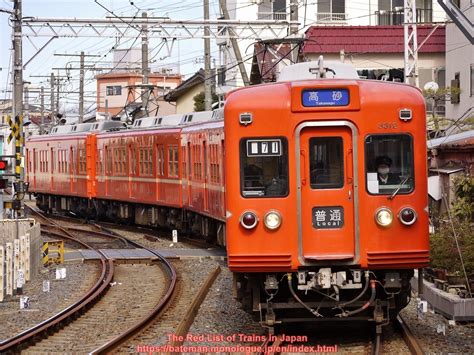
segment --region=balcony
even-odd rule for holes
[[[257,19],[260,20],[287,20],[287,13],[283,12],[258,12],[257,15]]]
[[[346,23],[347,18],[347,14],[345,13],[324,13],[320,12],[316,14],[316,17],[317,23]]]
[[[404,12],[403,8],[397,8],[392,11],[388,11],[384,10],[376,11],[375,13],[377,20],[377,25],[381,26],[398,25],[404,25]],[[428,23],[432,22],[432,9],[427,9],[418,8],[416,11],[416,20],[418,24],[423,23]]]

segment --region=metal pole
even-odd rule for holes
[[[23,186],[23,177],[24,173],[22,165],[23,147],[23,125],[22,121],[23,107],[23,74],[22,51],[22,4],[21,0],[14,0],[13,29],[13,48],[14,52],[13,79],[14,88],[13,93],[13,116],[19,127],[19,135],[16,136],[14,140],[15,154],[15,186],[22,190]],[[15,216],[18,220],[22,206],[22,201],[18,199],[19,206],[15,204],[14,209],[16,211]],[[16,191],[15,187],[12,190],[12,194],[16,194],[18,198],[20,191]],[[17,227],[17,239],[19,236],[19,230]]]
[[[142,83],[145,85],[149,83],[149,78],[148,55],[148,27],[145,23],[142,26],[142,71],[143,79]],[[148,116],[148,100],[149,90],[147,87],[143,87],[142,92],[142,106],[145,111],[145,115]],[[142,18],[147,18],[147,12],[142,12]]]
[[[237,62],[242,78],[245,87],[249,85],[249,79],[246,71],[245,66],[242,60],[242,56],[236,39],[235,38],[231,38],[231,44],[235,54]],[[219,0],[220,5],[225,20],[229,20],[229,14],[227,9],[226,0]],[[232,28],[230,27],[228,32],[233,32]]]
[[[205,91],[205,95],[204,102],[206,111],[210,111],[212,108],[211,74],[210,46],[210,39],[209,37],[210,33],[209,26],[205,25],[204,28],[204,51],[205,75],[204,83]],[[209,0],[204,0],[204,21],[209,20]]]
[[[61,79],[58,74],[56,89],[56,106],[55,104],[56,109],[56,113],[59,114],[60,109],[59,105],[60,95],[60,81]]]
[[[80,58],[80,72],[79,93],[79,123],[82,123],[84,118],[84,62],[85,58],[84,53],[85,52],[81,51]]]
[[[290,0],[290,21],[295,22],[297,23],[291,23],[289,30],[291,36],[297,36],[298,34],[298,1],[296,0]],[[295,50],[295,46],[298,46],[298,44],[293,44],[291,45],[292,53],[291,51],[292,62],[295,63],[298,61],[298,57],[299,51]]]
[[[40,93],[40,111],[41,115],[40,130],[40,135],[43,134],[44,124],[44,88],[45,87],[41,86]]]
[[[51,105],[50,103],[51,109],[51,114],[50,112],[51,118],[51,123],[54,124],[55,122],[55,109],[54,105],[55,99],[54,90],[54,86],[55,80],[54,73],[51,73],[50,78],[51,89],[50,93],[50,97]]]

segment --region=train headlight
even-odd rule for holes
[[[240,222],[243,227],[250,230],[251,229],[252,229],[256,226],[258,222],[258,218],[256,214],[255,213],[250,211],[247,211],[243,213],[240,218]]]
[[[281,225],[282,219],[282,218],[279,212],[272,210],[267,213],[264,218],[264,223],[267,228],[273,230],[277,229]]]
[[[414,224],[417,218],[417,214],[416,214],[415,210],[409,207],[408,207],[401,209],[398,216],[402,224],[409,226],[410,225]]]
[[[383,227],[387,227],[391,225],[393,221],[393,214],[390,209],[386,208],[387,207],[382,207],[376,211],[375,217],[376,223]]]

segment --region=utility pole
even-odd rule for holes
[[[84,115],[84,90],[85,68],[86,68],[85,63],[85,57],[100,57],[100,55],[95,55],[85,54],[82,50],[80,54],[55,53],[54,56],[75,57],[80,56],[80,66],[79,71],[80,69],[79,88],[79,116],[78,123],[83,123]],[[58,84],[57,91],[58,93],[57,98],[57,102],[59,102],[59,80],[58,78]],[[59,113],[59,103],[58,103],[56,107]],[[77,69],[77,68],[65,68],[68,69]],[[64,70],[63,67],[59,69]]]
[[[249,79],[246,71],[245,66],[242,60],[242,56],[236,38],[233,37],[231,33],[229,33],[230,37],[231,44],[233,48],[237,62],[241,75],[244,85],[244,86],[248,86],[249,84]],[[219,0],[220,6],[223,14],[224,20],[228,20],[230,19],[226,4],[226,0]],[[229,27],[229,32],[230,32],[234,32],[233,31],[231,27]]]
[[[43,134],[44,124],[44,88],[45,87],[41,86],[40,93],[40,108],[41,116],[40,131],[40,135]]]
[[[84,62],[85,58],[84,53],[85,52],[81,51],[80,58],[80,72],[79,93],[79,118],[78,123],[82,123],[84,118]]]
[[[211,71],[210,48],[210,39],[209,37],[210,33],[209,26],[205,25],[204,28],[204,52],[205,76],[204,80],[205,94],[204,102],[206,111],[210,111],[212,108],[212,97],[211,82],[212,84],[211,75]],[[209,20],[209,0],[204,0],[204,19],[205,21]]]
[[[414,85],[419,88],[418,65],[418,55],[417,32],[416,5],[416,0],[404,0],[404,49],[404,75],[405,83],[410,84],[410,78],[414,79]]]
[[[143,24],[142,27],[142,73],[143,77],[142,84],[144,85],[142,89],[142,106],[145,110],[145,116],[148,116],[148,104],[149,88],[146,86],[149,82],[149,78],[148,55],[148,28],[147,24]],[[142,12],[142,18],[145,19],[147,18],[147,12]]]
[[[54,95],[54,90],[55,78],[54,73],[51,73],[50,78],[50,86],[51,84],[50,92],[50,106],[51,113],[50,121],[53,125],[54,124],[55,118]]]
[[[289,30],[290,37],[291,36],[297,36],[298,34],[298,1],[296,0],[290,0],[290,18],[291,24]],[[295,63],[298,61],[298,55],[299,53],[295,49],[296,46],[299,46],[299,44],[293,44],[291,48],[292,52],[291,51],[292,62]]]

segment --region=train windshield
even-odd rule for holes
[[[288,148],[287,140],[281,136],[276,138],[254,138],[242,139],[240,143],[241,193],[243,197],[282,197],[288,195]]]
[[[366,186],[369,193],[374,194],[392,194],[396,191],[401,194],[412,192],[414,185],[413,152],[412,136],[405,134],[394,134],[392,135],[372,135],[367,137],[365,141],[366,181]]]

